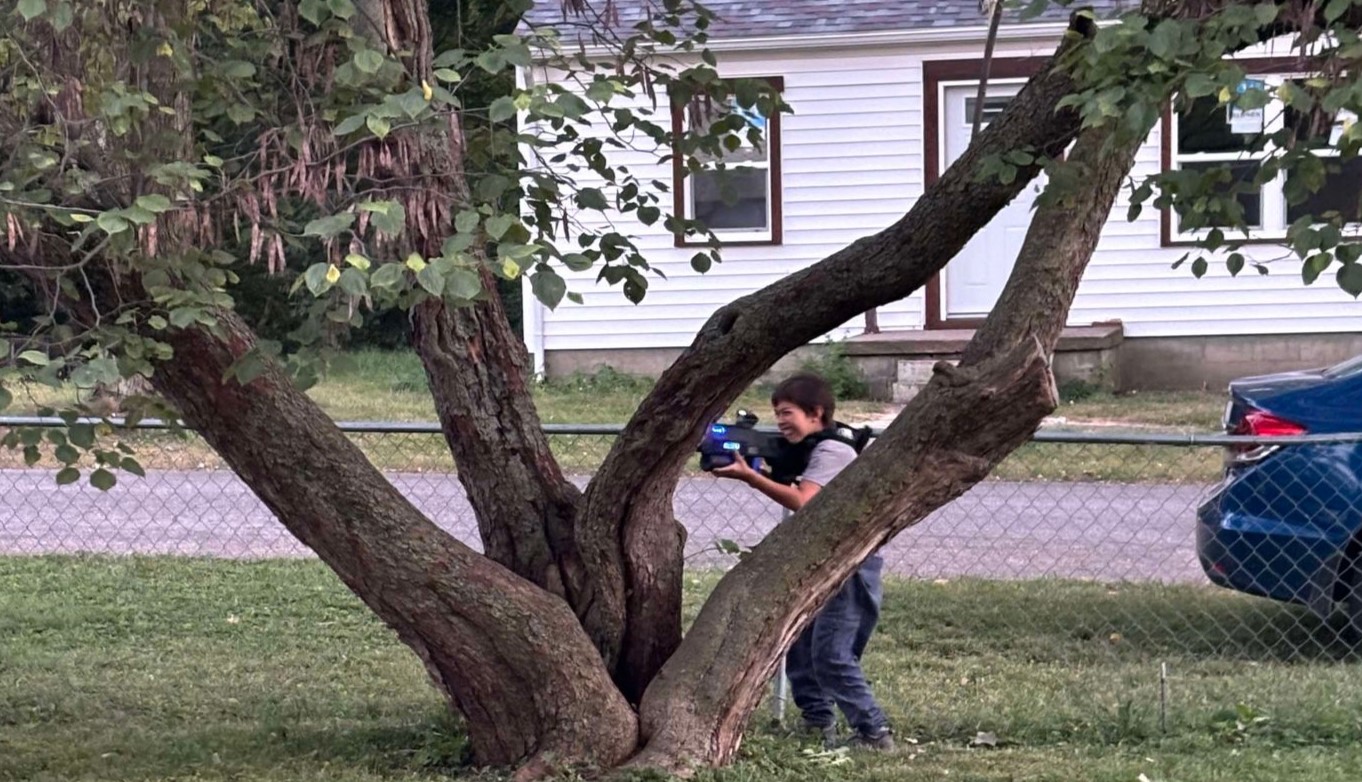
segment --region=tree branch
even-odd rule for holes
[[[985,158],[1016,148],[1033,148],[1048,156],[1057,155],[1073,140],[1080,122],[1073,110],[1056,110],[1060,100],[1074,90],[1073,79],[1056,64],[1096,31],[1086,18],[1075,16],[1060,48],[1041,72],[1031,79],[1006,110],[894,225],[778,282],[721,308],[701,329],[692,345],[672,364],[631,419],[589,487],[577,534],[581,554],[591,571],[616,575],[613,583],[602,581],[591,612],[584,619],[593,638],[617,631],[613,646],[646,683],[680,640],[680,628],[668,625],[660,635],[652,624],[664,602],[679,613],[680,556],[681,544],[670,509],[676,479],[707,425],[750,384],[781,357],[871,308],[905,297],[926,283],[1035,176],[1036,170],[1022,170],[1013,182],[975,181]],[[645,624],[655,632],[627,639],[627,628]]]
[[[1009,453],[1028,439],[1058,401],[1049,359],[1068,314],[1078,284],[1142,139],[1112,144],[1106,130],[1090,130],[1080,137],[1064,166],[1072,167],[1080,184],[1069,198],[1042,206],[1035,215],[1002,297],[969,345],[959,368],[940,363],[930,383],[851,467],[835,478],[788,522],[780,525],[721,581],[674,656],[645,695],[641,711],[645,752],[633,761],[643,766],[678,757],[700,757],[722,764],[736,750],[741,731],[778,659],[823,603],[869,554],[985,477]],[[685,708],[677,708],[677,692],[692,693]]]

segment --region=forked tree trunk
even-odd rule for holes
[[[376,469],[328,416],[275,368],[244,386],[223,377],[234,359],[250,348],[253,338],[235,314],[219,312],[225,338],[219,339],[197,328],[171,336],[176,358],[157,368],[155,386],[296,537],[316,553],[422,659],[435,682],[465,717],[475,755],[483,764],[510,765],[530,759],[591,762],[613,767],[636,748],[636,717],[612,683],[599,655],[565,602],[465,546],[429,521]]]
[[[1056,107],[1075,88],[1071,76],[1058,64],[1096,30],[1085,17],[1074,16],[1069,35],[1054,56],[958,160],[918,199],[907,215],[887,229],[720,309],[701,329],[692,345],[668,368],[628,424],[588,488],[577,532],[580,553],[594,571],[619,579],[612,585],[602,580],[595,609],[601,625],[588,624],[594,638],[617,627],[627,628],[618,640],[624,681],[645,685],[672,654],[680,637],[682,539],[671,512],[676,481],[706,426],[779,358],[873,307],[887,304],[917,291],[1034,178],[1039,168],[1022,168],[1012,183],[975,181],[984,159],[1020,147],[1056,155],[1072,141],[1080,125],[1076,112]]]
[[[867,556],[907,527],[966,491],[1030,436],[1058,401],[1049,362],[1079,282],[1142,138],[1109,146],[1107,131],[1089,131],[1080,137],[1066,165],[1079,168],[1081,186],[1063,202],[1038,209],[1002,297],[970,344],[958,368],[939,363],[931,381],[851,467],[836,478],[788,523],[781,524],[720,582],[675,655],[648,690],[640,713],[646,749],[632,763],[683,772],[697,760],[712,764],[725,763],[737,749],[745,726],[779,657],[826,600]]]

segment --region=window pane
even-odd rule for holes
[[[696,126],[697,132],[707,133],[713,123],[730,114],[741,118],[745,124],[735,130],[731,122],[727,124],[721,140],[725,151],[721,159],[731,165],[767,160],[769,155],[768,132],[768,120],[755,109],[738,106],[731,99],[724,104],[711,104],[712,111],[705,111],[703,104],[696,106],[699,122]],[[705,152],[698,152],[695,157],[703,162],[712,162],[717,158]],[[757,134],[758,140],[755,146],[750,137],[754,128]],[[738,146],[734,148],[733,143],[736,139]]]
[[[1308,196],[1304,202],[1287,206],[1287,219],[1289,223],[1308,215],[1320,218],[1331,212],[1336,212],[1351,222],[1359,222],[1359,195],[1362,191],[1362,158],[1355,158],[1345,162],[1335,159],[1325,160],[1327,172],[1324,183],[1319,190]]]
[[[1182,164],[1180,168],[1203,172],[1215,170],[1228,170],[1230,182],[1221,182],[1217,192],[1227,193],[1234,184],[1243,183],[1241,191],[1237,196],[1237,201],[1243,206],[1243,222],[1250,227],[1262,227],[1262,190],[1251,183],[1261,167],[1257,161],[1227,163],[1221,162],[1198,162]],[[1210,227],[1231,225],[1229,220],[1213,218],[1209,223]]]
[[[1237,134],[1232,132],[1229,122],[1227,106],[1218,105],[1216,98],[1207,96],[1196,100],[1190,107],[1179,114],[1177,145],[1174,154],[1239,152],[1249,150],[1259,133]]]
[[[691,176],[689,184],[693,191],[694,217],[711,230],[764,230],[768,229],[769,172],[764,169],[728,170],[722,174],[714,171],[702,171]]]
[[[987,95],[984,99],[980,127],[985,127],[1000,116],[1012,99],[1011,95]],[[971,97],[965,99],[964,120],[967,126],[972,127],[977,104],[977,98]]]

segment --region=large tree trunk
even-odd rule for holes
[[[1058,402],[1049,360],[1080,280],[1143,137],[1109,146],[1107,132],[1093,130],[1081,135],[1066,164],[1079,170],[1081,187],[1061,202],[1038,209],[1002,297],[968,347],[959,367],[939,363],[932,380],[853,466],[837,477],[789,522],[779,526],[720,582],[686,639],[646,693],[641,713],[645,750],[634,763],[682,771],[686,762],[726,763],[738,747],[742,731],[777,660],[824,602],[868,555],[903,530],[981,481],[998,462],[1029,438]]]
[[[299,540],[310,548],[424,661],[432,677],[466,718],[474,753],[480,762],[503,766],[538,757],[613,765],[622,761],[636,746],[635,714],[613,685],[599,656],[567,604],[460,543],[420,514],[369,462],[323,411],[275,368],[244,386],[223,377],[233,360],[250,348],[253,338],[233,313],[221,312],[222,340],[196,328],[172,336],[175,359],[160,366],[153,379],[157,388]]]

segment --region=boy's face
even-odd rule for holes
[[[821,421],[822,413],[822,408],[815,408],[811,415],[793,403],[783,401],[774,406],[774,412],[778,429],[784,438],[793,444],[799,442],[809,435],[819,431],[824,428]]]

